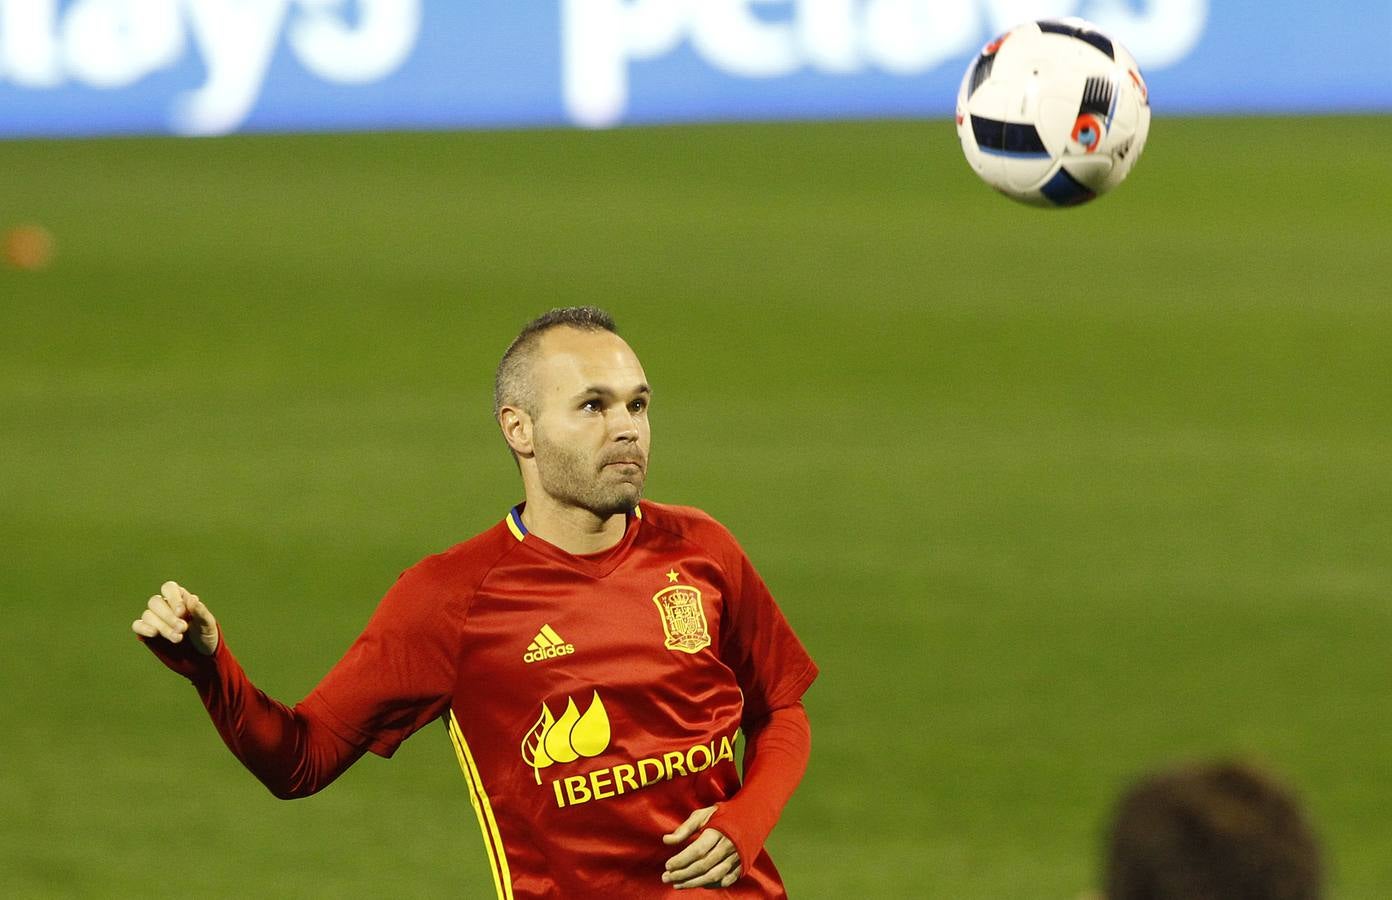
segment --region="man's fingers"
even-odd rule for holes
[[[666,862],[661,881],[683,888],[689,887],[714,886],[730,875],[731,871],[739,865],[738,854],[733,845],[725,836],[715,829],[709,829],[700,833],[698,837]],[[710,806],[695,811],[671,833],[663,836],[664,843],[674,845],[687,841],[710,820],[717,808]]]
[[[181,632],[187,630],[187,625],[180,616],[174,612],[167,599],[162,595],[154,595],[149,599],[144,617],[148,619],[152,615],[158,622],[154,624],[161,623],[176,632]]]
[[[139,621],[144,623],[146,627],[142,632],[148,637],[161,636],[173,643],[181,642],[183,635],[183,630],[187,626],[180,620],[177,627],[152,609],[147,609],[143,613]],[[155,633],[147,633],[151,631]]]
[[[147,602],[147,608],[132,626],[134,633],[146,638],[163,637],[173,643],[180,643],[187,639],[190,645],[203,655],[211,655],[216,652],[219,641],[218,626],[211,612],[198,598],[173,580],[162,583],[159,594],[151,596]]]
[[[185,588],[180,587],[184,609],[184,614],[186,618],[193,618],[195,615],[195,608],[201,606],[196,595],[193,594]]]
[[[738,864],[738,858],[736,854],[732,854],[716,860],[712,866],[703,872],[700,872],[685,880],[676,882],[674,886],[680,889],[703,887],[714,887],[720,885],[729,874]]]
[[[701,811],[694,812],[672,832],[663,836],[663,842],[669,845],[674,845],[684,842],[697,832],[701,824],[698,819]]]
[[[711,851],[719,841],[721,834],[713,830],[708,830],[681,851],[669,859],[665,864],[665,868],[669,873],[673,873],[692,864]]]
[[[721,856],[715,852],[722,841],[729,843],[718,831],[707,830],[679,853],[669,859],[665,865],[667,872],[664,880],[673,881],[684,880],[709,869]]]
[[[161,585],[161,594],[166,600],[173,613],[182,618],[185,614],[186,605],[185,598],[187,593],[175,581],[168,581]]]
[[[205,655],[212,655],[216,650],[220,639],[217,623],[211,612],[196,595],[189,594],[187,598],[189,622],[196,629],[191,635],[199,652]]]
[[[196,595],[189,594],[186,599],[189,620],[195,622],[202,627],[213,624],[213,618],[209,610]]]
[[[720,887],[724,888],[732,886],[742,875],[742,865],[736,864],[733,870],[720,880]]]
[[[717,830],[707,830],[688,848],[668,863],[668,870],[662,880],[681,888],[708,886],[720,883],[739,863],[738,854],[732,842]],[[681,859],[697,848],[701,851],[699,856],[692,859]]]
[[[695,811],[672,832],[663,836],[664,843],[671,845],[676,845],[684,842],[694,835],[708,821],[715,811],[716,806],[710,806]]]

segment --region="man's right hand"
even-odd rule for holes
[[[177,645],[187,639],[190,646],[202,655],[210,656],[217,650],[219,635],[216,621],[209,609],[195,596],[172,580],[161,585],[161,593],[151,597],[141,617],[133,622],[131,628],[138,635],[148,640],[160,638]]]

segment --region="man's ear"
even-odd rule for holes
[[[533,444],[533,423],[529,414],[520,408],[512,406],[504,406],[499,410],[498,419],[499,425],[505,439],[515,454],[521,457],[531,457],[534,451]]]

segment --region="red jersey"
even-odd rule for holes
[[[498,526],[408,569],[389,591],[361,636],[300,707],[352,744],[389,757],[403,740],[430,721],[443,717],[466,779],[501,897],[667,897],[676,889],[660,881],[664,861],[678,850],[660,840],[696,810],[732,798],[740,786],[733,747],[741,722],[755,722],[798,701],[818,671],[739,546],[722,526],[698,510],[646,502],[631,515],[622,541],[603,553],[576,557],[526,532],[517,508]],[[781,880],[767,852],[760,852],[725,896],[784,897]]]

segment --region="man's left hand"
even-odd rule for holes
[[[742,876],[742,867],[736,847],[724,834],[714,829],[705,829],[700,836],[679,853],[667,860],[662,880],[679,888],[710,887],[730,887]],[[688,840],[702,828],[715,812],[717,806],[710,806],[694,812],[672,832],[663,836],[663,843],[670,845],[678,845]]]

